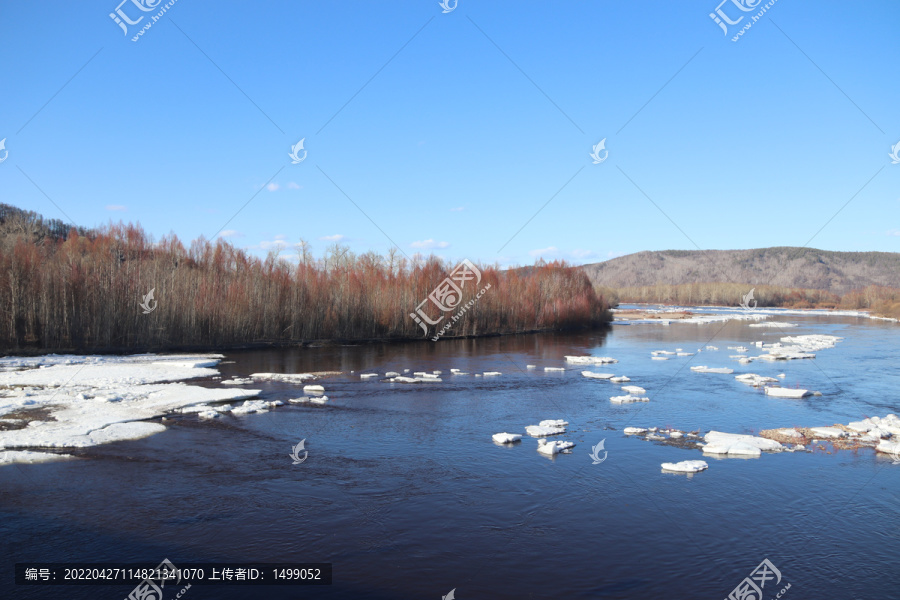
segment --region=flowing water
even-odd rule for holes
[[[200,422],[195,415],[179,416],[165,432],[145,439],[90,448],[77,461],[0,467],[0,598],[122,599],[134,587],[31,587],[11,585],[14,562],[267,562],[332,562],[335,583],[327,587],[191,587],[184,599],[280,598],[439,599],[453,590],[456,598],[608,598],[613,599],[724,598],[766,558],[778,568],[783,580],[765,585],[766,600],[791,583],[781,598],[900,598],[900,517],[900,465],[870,449],[767,454],[755,459],[725,459],[623,435],[626,425],[747,433],[774,427],[830,425],[900,411],[898,325],[848,316],[786,315],[777,319],[801,325],[786,331],[748,328],[748,322],[614,325],[608,332],[524,335],[481,339],[228,353],[219,368],[224,377],[261,372],[344,371],[322,381],[330,400],[325,406],[287,405],[265,413]],[[738,365],[727,346],[808,333],[834,334],[845,339],[811,360]],[[551,458],[538,454],[534,437],[505,447],[491,442],[492,433],[518,432],[545,419],[566,419],[569,432],[557,438],[576,442],[572,452]],[[786,374],[783,385],[821,391],[823,395],[794,400],[772,398],[725,375],[691,372],[692,365],[733,367],[736,373]],[[614,383],[581,377],[583,369],[627,375],[646,390],[651,402],[613,405],[608,398],[622,393]],[[358,378],[358,373],[405,370],[443,370],[443,383],[405,385]],[[564,355],[615,356],[618,364],[544,372],[544,366],[564,367]],[[280,382],[254,382],[264,398],[285,400],[303,395],[298,386]],[[705,459],[710,469],[691,476],[661,472],[660,463]],[[695,352],[709,343],[721,349],[663,361],[649,360],[652,349]],[[295,466],[288,454],[304,438],[308,459]],[[451,367],[472,373],[501,371],[497,377],[450,376]],[[590,449],[604,439],[605,461],[593,465]]]

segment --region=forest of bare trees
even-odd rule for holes
[[[896,318],[900,318],[900,289],[888,287],[871,285],[861,289],[851,291],[841,296],[825,290],[788,288],[776,286],[729,283],[693,283],[677,285],[659,285],[615,288],[594,287],[614,304],[623,303],[653,303],[687,305],[707,305],[738,306],[745,294],[753,289],[753,299],[759,307],[814,308],[832,308],[862,310],[870,310],[874,315]]]
[[[285,344],[322,340],[421,339],[424,331],[409,315],[455,267],[434,257],[414,262],[394,251],[385,257],[372,253],[355,255],[345,246],[333,245],[321,259],[313,259],[308,243],[298,243],[296,261],[287,261],[274,252],[262,260],[224,241],[198,240],[186,247],[173,235],[156,242],[136,225],[111,225],[99,230],[77,229],[42,220],[38,215],[3,205],[0,209],[0,352],[68,350],[87,351],[157,350],[183,348],[218,349],[264,343]],[[595,327],[609,321],[608,305],[593,289],[585,273],[561,263],[548,263],[522,270],[482,267],[480,285],[463,288],[463,305],[489,283],[490,287],[444,337]],[[147,315],[140,305],[151,289],[155,291]]]

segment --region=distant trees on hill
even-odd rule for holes
[[[308,244],[300,243],[296,264],[280,259],[275,251],[262,260],[223,241],[198,240],[186,247],[172,235],[156,243],[136,225],[113,225],[97,230],[70,227],[3,204],[0,208],[0,351],[35,350],[123,351],[132,349],[221,348],[258,343],[293,343],[312,340],[422,339],[424,330],[409,316],[448,275],[454,266],[434,257],[414,263],[392,251],[386,258],[373,253],[354,255],[347,247],[335,244],[322,259],[312,259]],[[462,307],[489,283],[490,287],[443,336],[461,336],[592,327],[610,320],[605,300],[596,294],[584,272],[561,263],[548,263],[521,270],[502,271],[494,267],[481,267],[481,283],[463,288]],[[429,326],[429,337],[457,311],[450,311],[437,326]],[[140,306],[152,288],[154,297],[144,304],[149,314]],[[430,318],[435,319],[442,314],[431,307]]]

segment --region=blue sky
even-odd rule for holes
[[[735,42],[731,38],[764,4],[744,13],[729,0],[720,9],[733,20],[745,16],[726,36],[710,17],[718,1],[460,2],[446,15],[435,0],[376,2],[273,1],[261,4],[178,0],[139,39],[130,38],[165,5],[144,13],[128,0],[120,8],[131,20],[146,16],[125,35],[109,16],[119,0],[40,4],[1,0],[0,27],[6,60],[0,61],[0,136],[9,154],[0,166],[0,201],[87,226],[120,220],[138,222],[157,238],[174,231],[183,241],[220,234],[257,253],[306,238],[318,256],[336,239],[358,252],[385,252],[394,242],[406,255],[422,252],[504,265],[531,264],[537,255],[583,263],[643,250],[747,248],[802,244],[832,250],[900,251],[900,168],[887,155],[900,140],[900,92],[896,46],[900,5],[890,0],[859,3],[777,1]],[[594,165],[588,153],[604,137],[608,158]],[[305,161],[293,165],[287,153],[304,137]]]

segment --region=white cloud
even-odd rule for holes
[[[283,240],[276,240],[272,241],[260,241],[259,248],[263,250],[268,250],[274,248],[287,248],[288,244]]]
[[[585,260],[594,258],[598,258],[600,256],[595,252],[590,250],[586,250],[576,249],[571,252],[571,254],[575,259]]]
[[[612,258],[621,257],[619,256],[623,256],[627,253],[616,251],[611,251],[607,253],[607,257],[611,259]]]
[[[334,234],[336,235],[323,236],[318,239],[322,241],[339,242],[345,239],[346,236],[339,234]]]
[[[409,245],[414,248],[427,249],[442,249],[447,248],[451,245],[445,241],[437,242],[432,239],[426,239],[428,240],[416,241],[413,242]]]
[[[122,205],[107,205],[106,204],[105,209],[111,211],[125,211],[126,207]]]
[[[457,207],[455,208],[451,208],[450,210],[454,212],[459,212],[464,210],[464,207]]]
[[[239,231],[235,230],[222,230],[217,237],[221,238],[236,237],[242,237],[243,235]]]
[[[295,190],[300,189],[303,187],[292,181],[287,184],[287,188],[289,189],[293,189]]]
[[[887,235],[892,236],[900,236],[900,230],[894,229],[896,230],[889,231],[887,234]]]
[[[272,182],[272,183],[267,184],[266,189],[271,192],[277,191],[280,187],[279,184]]]
[[[558,248],[554,246],[551,246],[546,248],[529,251],[529,255],[536,258],[543,256],[552,256],[558,254],[559,252]]]

